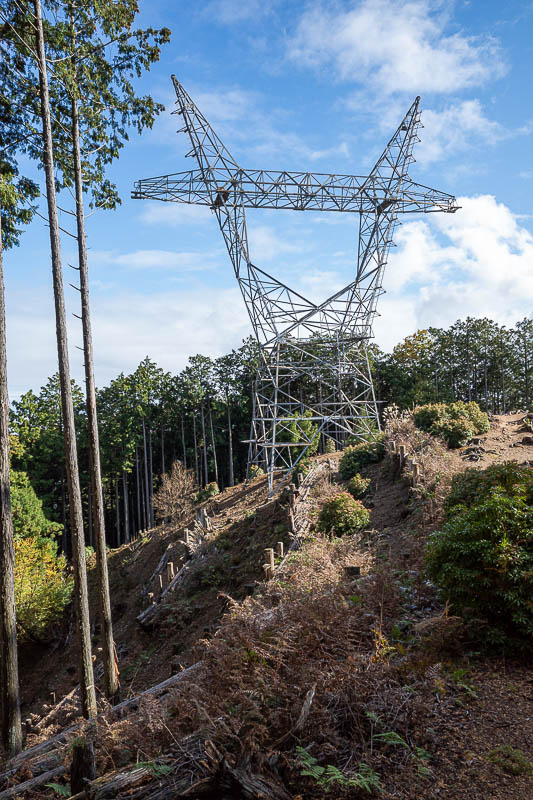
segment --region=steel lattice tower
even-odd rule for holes
[[[177,98],[176,114],[180,114],[192,147],[187,155],[196,159],[199,169],[136,181],[133,198],[207,205],[215,212],[260,348],[260,362],[256,378],[249,461],[267,467],[271,492],[277,469],[283,481],[317,438],[333,440],[337,448],[344,447],[349,436],[361,439],[379,429],[379,418],[367,350],[388,254],[399,213],[456,211],[455,197],[411,181],[408,172],[421,123],[418,96],[367,177],[244,169],[239,166],[180,83],[172,76]],[[356,269],[352,282],[317,305],[254,264],[249,257],[245,208],[259,208],[345,212],[359,214],[359,230]],[[293,442],[295,429],[300,441]]]

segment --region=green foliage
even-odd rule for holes
[[[444,439],[451,449],[465,445],[474,435],[485,433],[491,428],[487,415],[481,411],[477,403],[472,402],[466,403],[460,401],[447,404],[443,403],[429,404],[415,408],[413,417],[416,427]]]
[[[317,525],[318,529],[330,535],[334,534],[339,536],[352,534],[367,526],[370,518],[370,513],[359,500],[354,499],[350,494],[343,492],[325,503],[322,508],[317,521]]]
[[[26,473],[11,469],[11,498],[14,532],[17,537],[33,537],[39,540],[53,537],[61,532],[61,526],[48,520],[45,516],[42,507],[42,503],[38,498],[30,483]]]
[[[445,508],[449,516],[455,506],[463,505],[469,507],[483,499],[488,498],[493,488],[498,487],[509,497],[524,495],[529,505],[533,505],[533,470],[525,465],[520,465],[515,462],[507,462],[499,464],[494,464],[483,470],[467,469],[453,477],[449,494],[445,502]]]
[[[359,764],[358,772],[352,777],[348,778],[335,765],[320,766],[315,758],[309,754],[306,749],[298,746],[296,752],[302,768],[300,774],[314,779],[321,788],[328,792],[335,785],[345,788],[355,788],[364,790],[369,794],[382,791],[380,780],[378,775],[373,769],[363,762]]]
[[[359,473],[358,473],[349,479],[348,486],[348,490],[351,495],[356,499],[360,499],[366,495],[369,486],[371,481],[362,477]]]
[[[161,778],[173,771],[171,766],[165,764],[161,764],[155,761],[141,761],[136,763],[135,768],[145,768],[155,779]]]
[[[298,413],[291,415],[291,419],[280,424],[276,432],[276,438],[278,442],[284,442],[296,445],[299,443],[306,443],[308,446],[304,456],[300,458],[297,466],[296,471],[305,476],[309,468],[310,459],[316,454],[319,444],[318,425],[309,418],[314,414],[309,409],[302,414]],[[289,447],[292,464],[301,456],[302,450],[300,446]]]
[[[255,464],[251,464],[249,472],[249,476],[251,479],[262,476],[266,473],[264,471],[259,465]]]
[[[332,439],[328,437],[325,442],[324,448],[324,452],[327,454],[331,454],[336,452],[336,445],[333,439]]]
[[[66,559],[62,556],[57,556],[56,547],[52,541],[43,538],[39,539],[32,537],[22,538],[16,537],[14,542],[15,550],[15,596],[17,623],[21,632],[21,638],[40,638],[49,626],[59,618],[70,599],[72,588],[72,579],[66,575]]]
[[[516,776],[521,775],[533,775],[533,768],[531,763],[526,757],[522,750],[514,748],[509,745],[502,745],[491,750],[487,757],[490,762],[494,764],[500,773],[508,774]]]
[[[339,464],[339,473],[343,479],[348,479],[354,476],[365,466],[378,462],[383,458],[385,450],[385,434],[378,434],[374,440],[369,442],[361,442],[355,445],[347,447],[344,452]]]
[[[202,503],[219,494],[220,490],[216,482],[210,482],[202,489],[197,492],[194,497],[194,502],[198,504]]]
[[[62,797],[68,798],[71,797],[72,792],[71,791],[71,787],[69,783],[64,784],[60,784],[52,782],[45,784],[45,787],[53,789],[56,794]]]
[[[476,475],[473,470],[467,470],[464,475],[454,479],[451,495],[447,508],[447,519],[441,530],[431,536],[426,553],[427,571],[457,612],[486,621],[487,630],[482,631],[488,642],[527,647],[533,638],[533,608],[531,601],[533,590],[533,484],[531,470],[511,464],[492,466]]]

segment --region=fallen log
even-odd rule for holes
[[[0,800],[8,800],[8,798],[21,797],[25,796],[25,793],[44,785],[46,783],[64,774],[65,772],[65,767],[61,765],[19,784],[0,792]]]
[[[8,762],[8,769],[0,774],[0,781],[6,779],[15,774],[24,762],[28,762],[41,755],[47,754],[52,750],[67,743],[71,734],[86,724],[85,720],[74,724],[58,734],[34,746],[22,751]],[[201,662],[197,662],[189,667],[139,694],[112,707],[108,710],[97,715],[96,721],[107,719],[121,713],[127,709],[136,708],[145,696],[161,696],[169,689],[193,673],[201,666]]]

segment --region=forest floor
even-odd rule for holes
[[[95,796],[240,798],[242,782],[216,786],[212,795],[189,788],[195,780],[208,782],[205,765],[213,759],[206,742],[230,764],[239,765],[245,755],[264,781],[251,797],[318,799],[326,793],[318,778],[303,777],[294,746],[301,745],[321,764],[335,764],[345,775],[355,775],[359,758],[381,777],[381,798],[417,799],[531,800],[533,785],[526,763],[533,760],[533,674],[528,663],[476,654],[452,610],[443,609],[423,572],[423,550],[428,535],[442,523],[442,502],[415,491],[388,458],[365,471],[370,478],[370,528],[354,540],[332,542],[311,532],[300,551],[290,555],[274,581],[263,580],[264,549],[282,542],[289,548],[287,507],[278,498],[268,499],[265,477],[226,490],[206,505],[214,529],[189,561],[183,541],[185,527],[163,526],[109,554],[115,640],[120,659],[122,699],[127,699],[192,665],[201,664],[197,674],[158,705],[140,704],[132,718],[106,721],[98,751],[99,774],[112,777],[140,762],[170,764],[168,772],[139,767],[139,780],[123,791]],[[79,720],[72,622],[67,616],[60,636],[47,645],[27,647],[21,654],[21,681],[28,746],[39,744]],[[443,489],[454,472],[508,460],[533,465],[533,443],[520,414],[493,417],[490,432],[455,452],[433,443],[425,458],[428,472],[442,477]],[[176,570],[187,564],[184,582],[161,602],[154,624],[143,629],[137,622],[138,615],[161,590],[155,570],[165,552]],[[318,457],[328,468],[311,488],[308,513],[312,521],[324,499],[344,488],[336,470],[340,454]],[[329,797],[369,797],[364,789],[333,782]],[[188,753],[186,790],[178,781],[177,747]],[[0,783],[0,790],[36,773],[22,762],[19,770]],[[185,744],[202,731],[202,757],[190,753]],[[42,787],[23,796],[41,798],[55,796],[53,790]],[[523,753],[526,766],[510,764],[508,754]],[[59,754],[68,768],[68,749]],[[92,609],[96,608],[91,570]]]

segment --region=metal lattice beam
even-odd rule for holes
[[[311,446],[331,438],[342,449],[349,437],[366,437],[380,426],[367,350],[388,255],[399,213],[453,213],[457,208],[454,196],[413,182],[408,174],[420,125],[419,97],[415,100],[368,176],[342,175],[243,169],[235,160],[180,83],[172,76],[177,99],[175,114],[180,115],[192,147],[187,156],[195,158],[199,169],[137,181],[132,197],[210,206],[217,219],[259,344],[260,364],[256,378],[249,461],[267,467],[271,492],[279,469],[283,481]],[[256,265],[249,258],[245,208],[258,208],[346,212],[359,214],[357,262],[354,277],[349,284],[317,305]],[[295,423],[299,441],[294,441]]]

